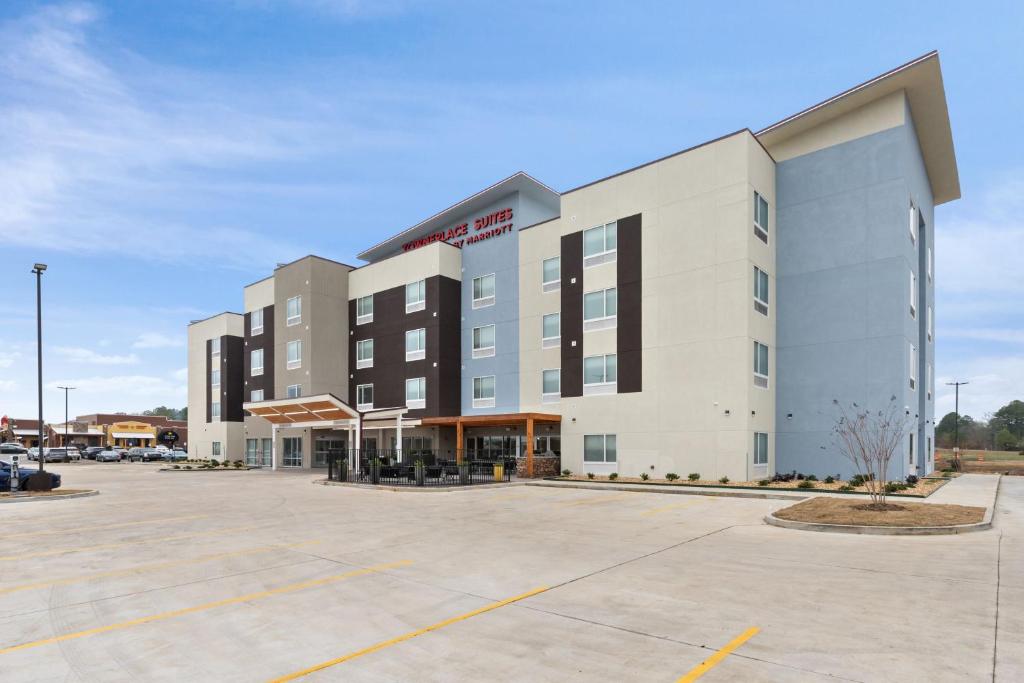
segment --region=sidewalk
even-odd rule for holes
[[[1001,475],[989,474],[965,474],[953,479],[922,502],[937,504],[951,504],[987,508],[987,518],[992,515],[999,486]]]

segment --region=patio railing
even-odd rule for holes
[[[401,460],[394,451],[377,449],[373,451],[341,450],[332,450],[328,458],[328,480],[332,481],[394,486],[465,486],[510,481],[516,467],[515,457],[490,460],[465,458],[463,463],[439,457],[436,451],[419,451],[414,455],[408,452],[401,453]]]

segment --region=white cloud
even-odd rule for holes
[[[1011,343],[1019,343],[1024,344],[1024,329],[978,328],[954,328],[943,330],[942,334],[944,338],[948,339],[952,338]]]
[[[954,380],[969,381],[968,385],[960,387],[960,412],[978,419],[983,419],[1011,400],[1024,398],[1024,356],[982,356],[963,360],[957,363],[957,375],[936,376],[936,420],[955,409],[955,388],[945,384]]]
[[[18,386],[16,381],[12,380],[0,380],[0,391],[10,392],[14,392]]]
[[[63,358],[73,362],[101,365],[129,365],[139,363],[139,358],[135,354],[121,355],[106,355],[100,354],[90,349],[78,347],[55,346],[52,350]]]
[[[99,376],[72,378],[53,381],[46,384],[47,389],[55,389],[62,385],[72,385],[80,394],[103,394],[136,398],[144,397],[150,400],[142,402],[156,405],[167,402],[169,397],[179,400],[187,395],[187,387],[174,379],[150,375],[119,375],[106,377]]]
[[[177,369],[173,374],[172,373],[173,378],[181,382],[187,382],[188,376],[188,367]]]
[[[8,368],[12,366],[16,360],[20,357],[20,353],[16,352],[0,352],[0,368]]]
[[[140,335],[133,344],[133,348],[142,349],[169,348],[176,348],[185,346],[185,338],[179,335],[171,336],[153,332],[148,332]]]

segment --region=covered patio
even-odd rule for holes
[[[433,426],[454,427],[456,432],[456,458],[459,463],[465,456],[465,428],[488,427],[523,427],[525,431],[526,476],[530,478],[535,476],[534,448],[535,427],[539,425],[560,425],[562,416],[557,414],[533,413],[505,413],[505,414],[434,417],[421,418],[423,426]]]

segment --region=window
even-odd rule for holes
[[[476,309],[493,305],[495,301],[495,273],[475,278],[472,280],[473,294],[472,308]]]
[[[912,269],[910,272],[910,297],[909,308],[911,317],[916,319],[917,291],[917,283],[916,276]]]
[[[926,327],[927,337],[928,341],[932,341],[933,334],[932,308],[930,304],[927,308],[927,318]]]
[[[552,292],[560,289],[560,257],[553,257],[544,260],[542,264],[543,272],[542,284],[543,292]]]
[[[755,466],[768,464],[768,433],[754,433],[754,442],[753,463]]]
[[[909,464],[913,465],[914,461],[914,435],[912,432],[908,435],[909,437]]]
[[[617,380],[617,354],[612,354],[584,357],[584,388],[584,395],[608,393],[615,393]]]
[[[542,319],[542,348],[554,348],[560,346],[560,313],[545,314]]]
[[[286,306],[286,310],[287,316],[286,321],[287,327],[301,323],[301,296],[296,296],[287,299]]]
[[[754,234],[762,241],[766,244],[768,243],[769,225],[769,206],[767,200],[756,191],[754,193]]]
[[[373,339],[361,340],[356,342],[356,369],[373,368],[373,358],[374,354],[373,343]]]
[[[216,369],[211,371],[210,376],[210,382],[211,386],[215,387],[220,385],[220,369]]]
[[[495,325],[487,325],[473,328],[472,335],[472,357],[477,358],[490,357],[495,355]]]
[[[211,408],[210,415],[211,419],[219,419],[221,415],[221,405],[219,401],[215,401],[211,403]]]
[[[425,280],[419,280],[406,285],[406,313],[409,313],[425,309]]]
[[[551,403],[558,402],[560,398],[560,369],[550,369],[542,371],[542,403]]]
[[[263,364],[264,358],[264,349],[257,349],[251,351],[250,355],[251,359],[251,368],[250,372],[251,376],[260,376],[264,374],[264,368]]]
[[[302,467],[302,437],[285,437],[283,440],[283,455],[282,466],[287,467]]]
[[[221,350],[221,338],[214,338],[209,341],[211,341],[211,356],[216,356],[220,354]]]
[[[407,408],[414,409],[425,408],[425,378],[419,378],[406,379],[406,404]]]
[[[369,323],[373,321],[373,295],[362,296],[356,299],[356,325]]]
[[[617,461],[616,444],[616,435],[612,434],[605,434],[601,435],[584,435],[584,461],[595,463],[614,463]]]
[[[255,336],[263,333],[264,325],[264,310],[262,308],[251,311],[250,316],[250,336]]]
[[[768,388],[769,373],[768,347],[762,343],[754,341],[754,385],[763,388]]]
[[[918,211],[912,203],[910,207],[909,226],[910,239],[912,243],[916,243],[917,238],[918,216]]]
[[[473,408],[482,408],[493,407],[495,404],[495,376],[473,377]]]
[[[615,327],[617,323],[617,288],[610,288],[584,294],[584,332]]]
[[[585,230],[583,234],[584,267],[591,267],[616,260],[617,246],[617,223],[613,222]]]
[[[221,442],[217,441],[211,442],[211,456],[216,457],[221,456]]]
[[[929,282],[932,280],[933,268],[933,258],[932,249],[929,245],[927,248],[926,266],[927,270],[927,275]]]
[[[259,402],[264,400],[264,390],[260,389],[251,391],[250,402]]]
[[[302,340],[294,340],[287,343],[287,359],[286,368],[290,370],[300,368],[302,364]]]
[[[296,398],[301,397],[302,393],[302,388],[300,384],[295,384],[287,386],[287,398]]]
[[[425,344],[426,332],[424,328],[413,330],[406,331],[406,361],[413,361],[425,358]]]
[[[917,372],[917,350],[912,342],[909,346],[909,361],[910,365],[909,372],[909,385],[912,390],[916,388]]]
[[[357,410],[364,411],[373,409],[373,384],[362,384],[356,386],[356,396]]]
[[[927,439],[927,456],[928,462],[931,462],[933,454],[932,442],[932,438],[930,435]]]
[[[766,316],[768,315],[769,307],[769,281],[768,274],[755,266],[754,269],[754,309],[758,312]]]
[[[928,363],[926,370],[927,374],[926,379],[926,384],[927,400],[932,400],[933,384],[933,371],[931,363]]]

